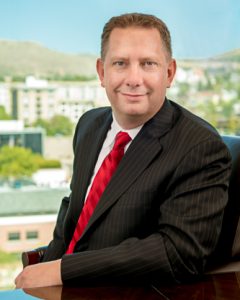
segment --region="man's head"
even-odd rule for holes
[[[170,33],[166,25],[163,21],[156,17],[152,15],[145,14],[139,13],[129,13],[118,16],[112,17],[104,26],[101,38],[101,59],[104,60],[107,51],[109,40],[110,35],[114,28],[119,28],[138,27],[149,28],[153,28],[157,29],[159,33],[168,57],[171,58],[172,56],[171,38]]]
[[[119,124],[125,129],[133,128],[143,124],[153,117],[160,109],[163,105],[166,93],[166,89],[170,86],[174,76],[176,68],[175,60],[171,56],[171,48],[170,35],[165,24],[157,18],[152,16],[134,13],[112,18],[105,26],[102,38],[102,58],[97,60],[97,71],[102,85],[105,89],[113,110],[114,115]]]

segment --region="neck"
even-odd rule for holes
[[[126,130],[130,130],[138,127],[144,125],[144,123],[147,121],[140,120],[142,119],[137,120],[134,118],[120,118],[115,116],[117,115],[114,115],[117,122],[122,129]]]
[[[136,116],[122,115],[116,114],[113,110],[113,114],[115,119],[121,128],[125,130],[129,130],[142,126],[154,116],[155,114],[147,116]]]

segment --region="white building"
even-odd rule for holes
[[[48,120],[57,114],[66,116],[74,123],[76,123],[80,116],[86,111],[94,107],[107,105],[107,98],[104,90],[98,81],[80,82],[60,82],[50,83],[45,80],[38,80],[31,76],[26,78],[26,82],[23,84],[15,84],[12,88],[12,111],[13,115],[16,119],[23,120],[25,124],[32,124],[39,118]]]
[[[68,187],[69,185],[67,176],[67,172],[63,169],[40,169],[32,175],[32,178],[36,185],[36,186],[41,187],[57,188],[64,187]]]
[[[11,114],[11,103],[10,99],[11,99],[10,95],[10,91],[9,84],[3,83],[1,83],[0,86],[0,106],[3,106],[6,112],[6,113]]]

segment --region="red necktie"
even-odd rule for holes
[[[111,152],[107,155],[97,173],[94,179],[87,198],[85,202],[84,206],[78,220],[72,239],[66,252],[67,255],[74,252],[75,245],[80,238],[94,210],[105,189],[109,182],[120,161],[124,154],[124,148],[131,139],[129,135],[125,132],[119,132],[116,136],[115,143]]]

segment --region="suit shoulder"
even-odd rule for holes
[[[185,133],[194,137],[195,141],[198,140],[206,139],[211,138],[221,139],[221,138],[217,130],[210,123],[198,116],[194,114],[185,108],[178,104],[172,101],[171,100],[171,104],[172,104],[176,111],[176,116],[177,121],[176,121],[175,125],[178,125],[175,127],[181,128],[181,131],[184,128]]]
[[[79,121],[87,119],[95,119],[102,118],[107,115],[111,112],[111,107],[102,107],[98,108],[95,108],[90,110],[86,112],[80,117]]]
[[[231,159],[228,149],[217,130],[209,123],[201,118],[197,116],[181,106],[171,101],[171,105],[173,106],[175,112],[174,115],[174,124],[171,131],[168,136],[167,141],[169,147],[176,145],[180,159],[180,160],[191,151],[195,151],[194,149],[206,149],[206,147],[211,151],[222,151],[222,155],[229,160]],[[195,152],[198,156],[199,150]]]
[[[80,137],[81,135],[86,134],[90,131],[98,128],[108,120],[111,119],[111,115],[112,115],[110,107],[100,107],[102,108],[98,108],[92,109],[83,114],[80,118],[76,126],[73,141],[73,145],[75,145],[77,141]]]
[[[80,118],[77,124],[77,128],[80,126],[88,126],[91,124],[100,122],[100,123],[104,121],[111,113],[112,112],[111,107],[102,107],[98,108],[95,108],[88,111],[83,114]]]
[[[219,149],[224,149],[224,153],[229,157],[229,154],[226,146],[217,130],[209,123],[176,103],[171,101],[171,105],[173,106],[175,112],[174,115],[174,124],[168,138],[169,145],[177,145],[181,150],[183,154],[193,150],[196,147],[206,147],[206,145],[212,148],[215,144],[214,148],[218,145]]]

